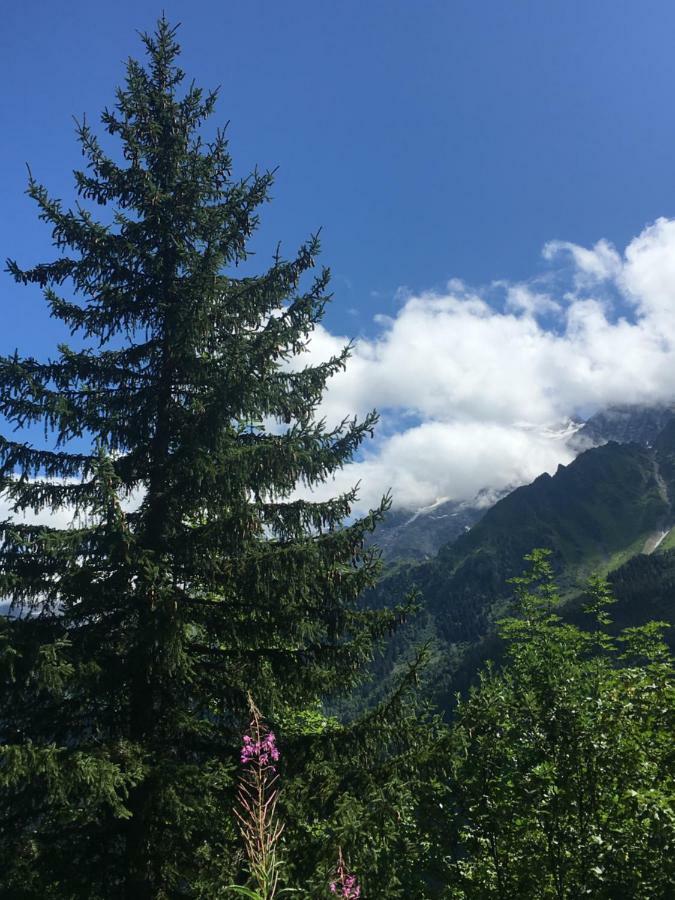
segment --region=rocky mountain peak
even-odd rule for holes
[[[578,452],[613,441],[620,443],[633,443],[652,447],[658,436],[669,423],[675,419],[675,403],[654,405],[630,404],[615,405],[594,414],[569,440],[569,446]]]

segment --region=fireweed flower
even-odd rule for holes
[[[255,762],[264,767],[270,767],[274,772],[275,770],[273,763],[277,763],[280,757],[279,751],[276,745],[276,738],[274,732],[266,732],[262,729],[254,736],[251,734],[244,734],[240,757],[241,763],[245,765],[252,762]],[[251,726],[252,731],[256,728],[253,722]]]
[[[243,769],[241,774],[235,811],[244,843],[251,880],[262,900],[273,900],[277,891],[280,863],[278,845],[284,826],[277,818],[276,809],[278,794],[277,786],[278,776],[275,764],[281,759],[274,732],[268,730],[261,714],[249,695],[251,715],[249,727],[242,739],[240,758]],[[243,891],[248,889],[232,886],[234,890]]]
[[[339,850],[338,863],[335,878],[329,885],[330,891],[334,894],[347,900],[358,900],[361,896],[361,890],[355,875],[349,873],[345,865],[341,849]]]

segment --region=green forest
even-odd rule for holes
[[[675,683],[670,626],[675,619],[675,551],[667,539],[653,552],[641,551],[669,519],[675,494],[675,422],[668,423],[649,447],[611,442],[582,453],[572,463],[508,494],[432,558],[382,559],[377,536],[393,515],[390,495],[363,517],[354,512],[359,487],[326,499],[312,493],[361,452],[378,425],[377,413],[328,424],[316,413],[330,378],[350,365],[350,347],[318,364],[294,365],[331,302],[330,271],[322,266],[318,233],[287,257],[277,250],[268,268],[249,249],[275,180],[271,170],[236,179],[225,129],[204,138],[205,123],[221,117],[218,92],[201,89],[181,69],[177,30],[163,18],[143,42],[98,130],[82,119],[75,128],[84,160],[67,203],[30,175],[27,192],[55,247],[51,261],[6,263],[9,279],[42,290],[45,313],[62,323],[72,337],[45,360],[21,352],[0,356],[0,487],[15,514],[0,523],[0,866],[0,897],[10,900],[209,900],[232,897],[373,900],[580,900],[669,900],[675,880]],[[73,525],[31,524],[20,516],[72,508]]]

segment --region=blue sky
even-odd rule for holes
[[[654,217],[675,213],[675,53],[675,6],[669,2],[541,0],[379,0],[328,2],[227,2],[164,0],[167,16],[181,23],[184,68],[203,85],[223,85],[219,116],[229,121],[232,151],[240,173],[254,165],[279,166],[274,203],[266,210],[263,236],[292,246],[318,224],[324,227],[324,257],[335,273],[336,299],[329,322],[351,330],[366,327],[372,311],[388,312],[397,286],[421,291],[458,276],[472,283],[527,277],[536,266],[543,242],[555,238],[586,244],[604,236],[621,245]],[[85,112],[94,119],[122,77],[124,59],[141,51],[135,30],[151,28],[162,7],[146,0],[108,4],[75,0],[60,4],[30,1],[5,5],[0,43],[0,114],[5,138],[0,145],[1,253],[31,260],[45,239],[22,192],[26,162],[59,196],[69,196],[69,170],[79,162],[70,117]],[[32,315],[11,329],[17,340],[35,325]]]
[[[506,426],[526,419],[539,423],[617,399],[664,399],[672,387],[658,382],[671,357],[630,393],[663,320],[650,319],[649,342],[635,329],[626,350],[621,329],[607,332],[623,357],[634,361],[616,387],[602,352],[578,341],[579,318],[599,336],[627,310],[630,321],[659,306],[658,285],[670,276],[666,256],[657,249],[672,238],[666,225],[635,245],[649,223],[675,216],[675,5],[664,0],[508,0],[344,0],[340,2],[164,0],[167,17],[182,23],[183,67],[203,86],[222,85],[219,120],[227,121],[236,171],[279,165],[273,203],[267,207],[257,245],[262,263],[280,238],[289,251],[311,231],[323,226],[324,261],[333,268],[335,296],[322,337],[328,347],[333,334],[362,338],[361,359],[384,358],[424,304],[423,334],[438,323],[438,296],[449,301],[442,313],[447,344],[431,348],[436,356],[459,359],[472,345],[483,371],[506,345],[510,357],[534,342],[547,349],[531,376],[550,403],[529,396],[514,374],[510,403],[485,410],[470,364],[439,369],[432,385],[420,374],[417,393],[439,389],[442,378],[456,378],[461,389],[443,399],[444,411],[413,397],[398,404],[385,367],[363,377],[386,384],[372,401],[390,413],[384,436],[439,422]],[[50,257],[48,236],[24,194],[26,162],[57,197],[71,198],[70,170],[81,163],[70,118],[85,113],[93,122],[122,79],[124,59],[142,53],[136,30],[151,29],[162,7],[143,0],[112,5],[78,0],[57,4],[28,1],[5,6],[0,37],[0,253],[27,264]],[[34,296],[2,277],[0,349],[47,354],[58,334]],[[563,350],[573,359],[588,352],[588,372],[605,368],[602,384],[580,373],[573,390],[564,380]],[[493,323],[487,311],[465,304],[460,315],[448,295],[479,298],[503,310]],[[453,347],[453,336],[488,320],[492,331]],[[333,404],[371,405],[352,386]],[[438,482],[415,496],[417,502],[454,489]],[[544,299],[522,305],[513,292],[522,289]],[[505,344],[515,316],[521,336]],[[541,376],[552,365],[562,386]],[[632,246],[639,257],[637,269],[626,255]],[[604,303],[605,324],[591,314]],[[624,298],[610,311],[607,296]],[[530,471],[503,475],[521,481]],[[562,349],[552,339],[562,334],[567,342]],[[395,344],[409,358],[414,347]],[[495,281],[504,296],[495,302]]]

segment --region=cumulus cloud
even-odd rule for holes
[[[611,243],[603,239],[596,243],[593,248],[589,249],[570,242],[556,240],[548,242],[544,247],[542,253],[544,259],[551,261],[559,256],[569,252],[576,268],[576,284],[580,286],[591,284],[596,281],[603,281],[617,278],[620,274],[622,267],[621,257]]]
[[[363,505],[373,502],[381,491],[392,488],[395,503],[407,507],[427,505],[442,497],[470,499],[483,487],[500,489],[525,482],[572,459],[559,428],[571,417],[616,403],[655,403],[671,401],[675,396],[675,221],[660,219],[632,240],[622,253],[602,239],[589,249],[562,240],[548,243],[542,253],[551,266],[548,274],[521,284],[496,283],[476,291],[454,278],[445,290],[407,295],[395,317],[377,317],[375,336],[357,340],[348,370],[332,379],[321,413],[331,422],[376,407],[383,413],[380,437],[327,490],[361,479]],[[319,327],[307,355],[313,359],[324,358],[346,342]],[[502,291],[502,303],[495,300],[495,290]]]
[[[534,290],[526,284],[507,285],[506,290],[506,304],[507,308],[516,312],[522,312],[533,316],[537,316],[549,313],[556,315],[560,313],[562,309],[561,304],[552,298],[550,294]]]
[[[391,488],[395,504],[412,509],[446,498],[469,501],[483,488],[498,490],[522,484],[573,459],[564,439],[568,419],[616,403],[661,403],[675,399],[675,220],[660,219],[639,233],[622,252],[604,239],[589,248],[565,241],[551,241],[542,248],[548,271],[522,283],[497,282],[475,289],[454,277],[442,291],[399,292],[396,315],[375,317],[370,335],[356,340],[348,368],[333,378],[318,413],[332,425],[353,414],[363,415],[375,406],[382,415],[377,435],[354,462],[314,493],[323,497],[361,482],[361,507],[372,505]],[[292,365],[303,366],[338,354],[348,339],[318,326],[307,349]]]
[[[410,509],[416,509],[443,499],[473,499],[483,490],[499,491],[531,481],[544,471],[555,470],[558,464],[570,462],[574,455],[566,446],[560,432],[554,436],[522,427],[487,422],[467,421],[450,422],[430,421],[392,434],[364,454],[364,458],[347,466],[335,477],[314,492],[315,497],[329,497],[359,481],[361,509],[375,506],[385,492],[392,491],[395,505]]]

